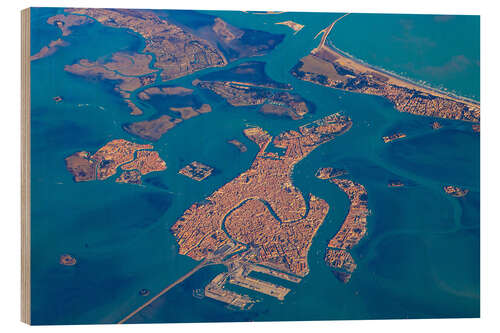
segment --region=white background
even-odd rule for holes
[[[499,24],[500,14],[496,1],[402,0],[331,1],[311,0],[304,1],[284,0],[252,0],[248,2],[213,0],[209,1],[195,0],[170,1],[130,0],[19,1],[5,0],[1,4],[0,89],[0,186],[1,190],[0,203],[0,327],[3,332],[21,331],[52,332],[65,332],[69,330],[80,332],[91,330],[111,332],[134,332],[146,329],[150,332],[196,332],[252,332],[258,331],[317,332],[435,332],[439,331],[468,332],[500,331],[499,291],[500,235],[498,215],[499,180],[498,176],[499,104],[496,98],[500,97],[499,85],[500,74],[498,69],[500,34]],[[190,9],[270,10],[303,11],[457,14],[481,14],[481,188],[481,319],[437,320],[403,320],[259,323],[215,324],[189,324],[102,326],[64,326],[30,327],[20,322],[20,18],[20,10],[30,6],[152,8]]]

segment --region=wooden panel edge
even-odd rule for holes
[[[31,206],[30,201],[30,179],[31,175],[30,156],[30,100],[30,38],[31,34],[30,17],[30,7],[21,11],[21,321],[27,324],[31,324],[31,291],[30,278],[31,274],[30,265],[31,243],[30,228],[31,218],[30,210]]]

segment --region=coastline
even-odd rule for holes
[[[337,48],[331,42],[330,45],[325,45],[324,48],[329,51],[336,53],[360,65],[368,68],[374,71],[382,73],[385,75],[390,76],[397,80],[404,82],[419,90],[426,92],[429,91],[434,94],[438,94],[443,97],[478,106],[479,106],[481,102],[468,97],[461,96],[455,93],[451,92],[444,91],[438,88],[435,88],[425,84],[416,82],[410,78],[404,77],[398,74],[377,66],[369,64]]]
[[[323,34],[320,44],[310,52],[313,53],[321,49],[323,49],[331,53],[336,54],[362,67],[365,67],[373,71],[381,73],[393,79],[395,83],[403,83],[404,88],[405,87],[422,91],[426,93],[430,93],[438,96],[458,101],[467,104],[471,104],[476,107],[480,106],[480,102],[471,98],[465,97],[452,92],[448,92],[428,85],[416,82],[411,79],[392,72],[388,70],[369,64],[364,61],[353,56],[339,49],[331,42],[325,45],[329,34],[332,32],[334,25],[351,13],[347,13],[337,19],[328,27],[320,31],[315,38],[321,33]]]

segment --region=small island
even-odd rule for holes
[[[68,254],[64,254],[60,256],[59,264],[66,266],[74,266],[76,263],[77,262],[75,258],[72,256]]]
[[[116,174],[118,167],[129,171],[136,170],[141,174],[128,173],[119,177],[116,181],[121,182],[140,183],[140,176],[155,171],[162,171],[166,169],[166,165],[157,152],[150,150],[154,148],[152,145],[141,145],[121,139],[117,139],[109,142],[92,155],[88,152],[84,151],[77,152],[65,158],[67,170],[74,176],[74,182],[97,180],[104,180]]]
[[[406,134],[404,133],[395,133],[395,134],[388,136],[381,137],[383,138],[384,143],[388,143],[401,138],[405,138],[406,136]]]
[[[390,180],[388,183],[388,187],[404,187],[405,185],[402,181],[398,180]]]
[[[167,115],[163,115],[155,119],[136,122],[123,125],[123,129],[128,132],[143,139],[151,141],[156,141],[160,139],[162,135],[182,121],[181,119],[175,119]]]
[[[247,147],[242,143],[239,141],[235,139],[231,139],[233,140],[226,141],[230,144],[234,146],[241,152],[245,152],[247,151]]]
[[[138,93],[138,98],[142,100],[149,100],[153,96],[157,95],[172,96],[183,96],[192,94],[194,90],[178,86],[165,86],[161,87],[159,86],[155,86],[146,89]]]
[[[275,24],[279,25],[283,25],[287,26],[293,30],[294,30],[295,34],[301,30],[304,26],[304,25],[296,23],[297,22],[289,21],[285,21],[276,23]]]
[[[456,186],[448,185],[449,186],[444,186],[443,188],[446,193],[454,197],[463,197],[468,194],[469,190],[467,189],[461,188]]]
[[[472,130],[477,133],[480,133],[480,124],[473,124],[472,126]]]
[[[435,121],[431,123],[431,125],[432,129],[437,130],[441,128],[442,126],[439,122]]]
[[[324,167],[326,168],[322,168],[318,169],[315,175],[316,178],[324,180],[341,176],[347,174],[347,171],[343,169],[339,169],[330,167]]]
[[[214,169],[214,168],[211,167],[199,162],[195,161],[192,162],[181,169],[180,169],[178,173],[198,181],[201,181],[205,179],[211,175]]]

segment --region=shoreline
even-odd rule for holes
[[[458,95],[454,93],[441,90],[428,85],[416,82],[413,79],[402,76],[380,67],[375,66],[353,56],[346,52],[339,49],[330,41],[329,45],[325,45],[329,35],[332,31],[335,24],[346,16],[351,13],[347,13],[337,19],[328,27],[320,31],[315,37],[316,38],[321,32],[323,35],[320,44],[310,52],[312,53],[323,48],[329,52],[336,53],[341,56],[360,66],[365,67],[373,71],[381,73],[392,78],[397,81],[400,81],[410,86],[411,88],[423,91],[427,93],[431,92],[431,93],[439,95],[443,97],[459,101],[467,104],[471,104],[475,106],[480,106],[480,102],[471,98]]]

